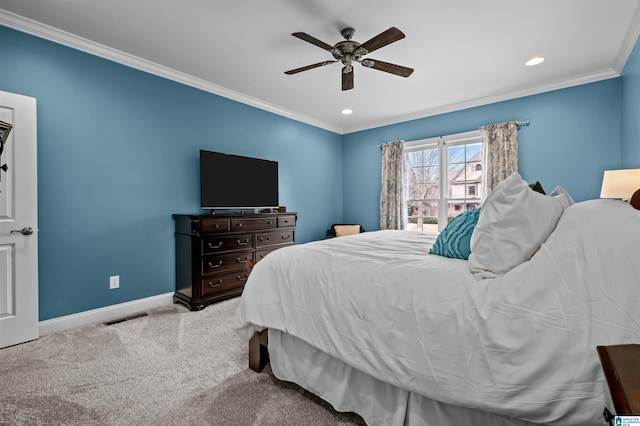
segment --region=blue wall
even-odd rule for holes
[[[512,120],[531,120],[531,125],[520,130],[520,171],[526,180],[539,180],[547,190],[561,183],[577,201],[598,197],[603,169],[640,166],[640,96],[640,53],[635,50],[619,78],[345,135],[332,133],[0,26],[1,63],[0,90],[37,97],[38,107],[39,297],[41,321],[175,290],[172,213],[199,213],[198,150],[205,149],[280,161],[280,203],[300,215],[296,241],[305,242],[323,238],[329,223],[358,222],[370,231],[379,228],[380,154],[379,144],[398,139],[411,140],[472,130],[482,125]],[[108,290],[108,276],[121,275],[121,289]]]
[[[637,43],[622,71],[621,76],[621,168],[640,168],[640,43]]]
[[[0,43],[2,50],[0,90],[37,97],[38,131],[39,298],[40,321],[87,310],[175,291],[173,213],[199,213],[199,149],[205,149],[279,161],[280,203],[300,216],[295,240],[302,242],[323,238],[328,226],[342,219],[341,135],[336,134],[158,77],[0,26]],[[120,275],[120,290],[108,290],[109,275]]]
[[[344,222],[362,223],[367,230],[379,229],[379,201],[381,166],[381,152],[377,145],[394,140],[413,140],[479,129],[483,125],[515,120],[529,120],[531,125],[521,127],[519,133],[519,170],[524,179],[531,182],[540,181],[543,187],[550,191],[557,185],[562,185],[576,201],[599,197],[603,170],[620,167],[620,130],[619,95],[620,79],[616,78],[599,82],[511,100],[354,133],[343,136]]]

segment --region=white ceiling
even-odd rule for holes
[[[270,0],[0,0],[0,24],[25,31],[282,115],[340,133],[346,133],[618,76],[639,34],[640,0]],[[362,43],[394,25],[406,34],[406,38],[375,51],[372,58],[416,69],[407,79],[355,64],[355,90],[341,91],[341,64],[337,63],[289,76],[284,71],[331,59],[331,53],[290,35],[302,31],[332,45],[341,40],[340,29],[349,26],[356,28],[354,39]],[[536,67],[524,67],[524,62],[533,55],[543,55],[547,61]],[[341,109],[349,107],[355,113],[343,117]]]

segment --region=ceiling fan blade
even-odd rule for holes
[[[321,41],[314,37],[303,32],[296,32],[291,34],[293,35],[293,36],[305,41],[306,41],[317,46],[330,52],[332,52],[335,50],[334,47],[326,43]]]
[[[325,61],[318,63],[306,66],[291,70],[287,71],[286,70],[284,74],[291,75],[304,71],[331,64],[337,62],[336,60],[332,61]]]
[[[406,67],[386,62],[373,59],[366,59],[361,61],[361,63],[363,66],[375,69],[396,75],[403,77],[408,77],[415,71],[411,68]]]
[[[364,49],[369,53],[394,42],[400,40],[406,36],[403,32],[394,27],[392,27],[387,30],[381,33],[369,40],[363,43],[359,47],[359,49]]]
[[[354,78],[353,67],[351,66],[346,66],[342,68],[342,89],[343,91],[353,89],[354,87]]]

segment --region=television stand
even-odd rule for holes
[[[193,310],[200,310],[212,303],[240,295],[248,277],[251,265],[258,262],[272,251],[295,243],[295,231],[297,216],[295,212],[279,213],[225,213],[197,215],[174,214],[175,225],[176,289],[173,299],[175,303],[181,303]]]

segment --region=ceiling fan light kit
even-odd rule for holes
[[[341,34],[345,39],[332,46],[315,38],[303,32],[292,33],[293,36],[324,49],[331,53],[335,60],[329,60],[291,70],[284,73],[290,75],[338,62],[343,63],[342,74],[342,90],[349,90],[354,88],[354,80],[353,63],[356,62],[367,68],[379,70],[406,78],[412,74],[414,69],[369,58],[362,58],[366,55],[387,45],[402,39],[406,36],[399,29],[392,27],[367,41],[361,44],[352,40],[355,29],[349,27],[342,29]]]

